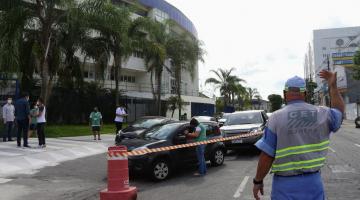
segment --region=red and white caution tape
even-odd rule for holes
[[[129,152],[111,151],[108,152],[108,159],[114,160],[117,159],[127,159],[128,156],[133,156],[144,155],[146,154],[172,150],[197,146],[200,145],[213,143],[226,141],[238,139],[245,138],[253,136],[257,136],[262,135],[262,132],[258,132],[254,133],[249,133],[230,137],[220,138],[197,142],[187,144],[183,144],[165,147],[156,148],[150,149],[146,149],[131,151]]]

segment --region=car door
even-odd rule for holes
[[[176,153],[177,161],[180,162],[185,163],[189,163],[194,162],[195,159],[196,161],[196,147],[185,147],[187,148],[182,148],[174,150],[174,153]],[[175,142],[172,144],[176,145],[195,142],[193,141],[195,140],[188,138],[187,137],[186,142],[182,143],[177,142],[178,140],[176,139],[180,136],[184,135],[185,130],[191,130],[191,129],[190,125],[186,125],[181,127],[180,127],[175,134],[173,142]]]

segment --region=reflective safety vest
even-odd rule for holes
[[[275,159],[273,163],[271,172],[276,175],[287,176],[291,176],[306,173],[319,171],[321,167],[325,164],[327,152],[330,144],[329,138],[330,134],[330,130],[329,126],[330,122],[330,109],[326,107],[320,107],[308,104],[304,102],[300,102],[291,104],[276,112],[270,118],[267,126],[271,131],[277,135],[277,142],[276,146]]]

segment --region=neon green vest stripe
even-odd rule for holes
[[[322,146],[326,144],[329,144],[330,142],[330,140],[327,140],[320,143],[314,144],[312,144],[302,145],[289,147],[277,150],[276,152],[277,154],[280,153],[291,150],[295,150],[299,149],[308,148]]]
[[[294,167],[290,168],[281,169],[275,170],[277,169],[271,171],[274,172],[272,173],[277,172],[289,171],[294,170],[305,169],[309,169],[317,167],[321,167],[325,164],[323,163],[319,163],[321,164],[318,164],[307,166]]]
[[[311,149],[295,152],[291,152],[281,155],[276,155],[275,158],[277,159],[292,155],[304,154],[305,153],[317,152],[326,150],[330,147],[329,146],[325,146],[327,147],[324,147],[316,149]]]
[[[325,157],[320,157],[322,158],[318,158],[310,160],[304,161],[290,162],[282,164],[273,164],[272,167],[272,172],[281,171],[287,171],[291,170],[295,168],[299,168],[301,169],[306,168],[310,166],[314,166],[320,164],[324,164],[324,163],[326,159]]]

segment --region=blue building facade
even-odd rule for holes
[[[191,20],[184,15],[181,11],[169,3],[163,0],[139,0],[138,2],[143,5],[147,7],[154,8],[156,8],[168,14],[170,18],[176,22],[195,37],[197,38],[198,36],[197,30]]]

